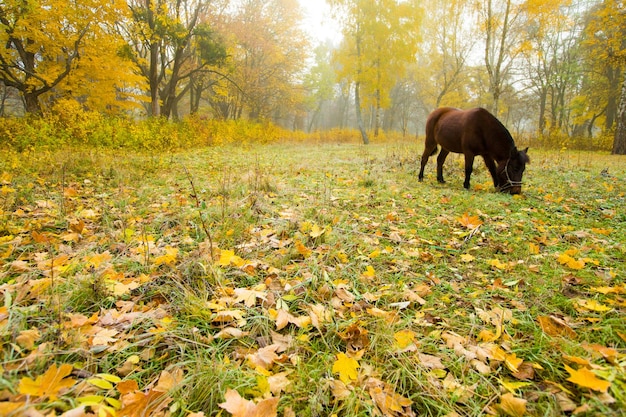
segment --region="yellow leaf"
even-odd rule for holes
[[[500,380],[501,385],[508,391],[512,393],[513,393],[519,389],[533,384],[531,382],[513,381]]]
[[[510,372],[516,373],[519,371],[518,367],[522,364],[523,360],[523,359],[517,357],[515,353],[510,353],[512,354],[505,354],[505,363],[507,367],[512,371]]]
[[[604,312],[609,311],[612,309],[594,300],[577,300],[578,305],[584,308],[585,309],[598,312]]]
[[[475,258],[473,255],[469,254],[464,254],[460,256],[462,261],[467,263],[471,262],[475,260]]]
[[[156,266],[165,264],[166,265],[172,265],[175,261],[178,254],[178,249],[169,246],[165,248],[166,254],[159,256],[155,258],[155,264]]]
[[[504,414],[510,417],[523,417],[526,413],[526,406],[527,400],[515,397],[512,393],[506,393],[500,397],[500,402],[497,406]]]
[[[241,258],[235,255],[233,250],[221,250],[220,253],[220,257],[217,263],[220,266],[228,266],[233,262],[238,262]]]
[[[566,379],[582,387],[591,389],[595,391],[606,392],[611,384],[609,381],[604,380],[600,379],[587,368],[581,368],[580,370],[576,370],[565,365],[565,369],[570,373],[570,377]]]
[[[497,259],[491,259],[493,260],[488,260],[487,263],[488,264],[491,266],[501,270],[504,270],[508,268],[508,265],[501,262]]]
[[[97,378],[92,378],[87,380],[87,382],[96,387],[103,389],[108,390],[113,388],[113,384],[110,382],[103,379]]]
[[[400,349],[404,349],[413,344],[416,336],[414,332],[410,330],[406,329],[398,332],[394,334],[394,338],[397,345]]]
[[[366,268],[366,272],[365,270],[362,274],[362,276],[365,278],[373,278],[376,276],[376,272],[372,266],[370,265],[369,264]]]
[[[381,252],[379,249],[377,249],[373,251],[367,256],[371,259],[372,259],[376,258],[380,256]]]
[[[353,358],[349,358],[346,354],[340,352],[337,356],[337,360],[333,363],[332,370],[333,373],[338,373],[341,381],[346,384],[357,379],[357,369],[359,368],[359,364],[357,360]]]
[[[314,224],[311,229],[311,231],[309,235],[313,238],[316,238],[324,234],[325,233],[325,229],[320,228],[317,224]]]
[[[529,252],[532,254],[539,254],[540,252],[540,250],[539,245],[536,244],[531,242],[531,243],[528,244],[529,248]]]
[[[105,251],[105,252],[87,257],[86,258],[85,260],[88,266],[93,266],[94,268],[98,268],[99,266],[105,262],[107,262],[112,259],[112,256],[109,251]]]
[[[312,254],[312,250],[308,248],[301,242],[296,240],[295,244],[297,252],[305,258],[307,258]]]
[[[34,380],[27,377],[22,378],[19,383],[18,392],[22,394],[32,395],[38,397],[48,397],[53,401],[57,399],[59,392],[63,389],[73,386],[77,381],[71,378],[66,378],[72,371],[73,367],[68,364],[64,364],[57,368],[56,364],[53,364],[44,375],[39,376]]]
[[[558,256],[557,260],[560,264],[565,265],[572,269],[579,270],[585,267],[585,262],[582,260],[577,260],[570,256],[567,252]]]

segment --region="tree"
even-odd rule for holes
[[[371,106],[374,112],[374,134],[377,135],[380,124],[381,110],[390,106],[390,93],[395,84],[402,78],[408,64],[414,62],[419,38],[419,29],[421,17],[421,10],[415,1],[379,0],[332,0],[330,3],[343,18],[344,28],[344,40],[336,56],[340,75],[354,84],[354,93],[357,121],[364,143],[370,142],[362,119],[362,107]]]
[[[224,37],[228,39],[230,60],[232,71],[229,77],[232,82],[215,85],[214,106],[227,110],[227,116],[236,119],[246,116],[253,120],[271,119],[280,122],[293,115],[293,111],[303,101],[302,92],[302,76],[305,67],[309,42],[299,24],[302,18],[301,10],[297,0],[241,0],[234,5],[231,12],[219,28]]]
[[[426,61],[423,63],[421,72],[424,77],[422,89],[426,94],[430,95],[428,105],[432,108],[440,107],[447,96],[446,105],[460,105],[461,101],[456,99],[462,89],[462,82],[466,69],[468,60],[473,50],[476,39],[469,31],[469,27],[466,23],[471,12],[471,4],[466,0],[453,0],[445,3],[435,0],[429,0],[426,7],[429,11],[430,18],[424,25],[424,46],[426,54],[421,58]]]
[[[590,11],[590,18],[585,31],[585,45],[588,49],[589,61],[593,63],[593,67],[601,73],[605,79],[604,97],[606,117],[605,129],[609,130],[616,121],[613,148],[613,154],[626,154],[626,74],[624,73],[626,65],[626,7],[623,2],[606,0]]]
[[[332,45],[328,42],[315,48],[314,52],[315,56],[315,62],[311,67],[309,72],[305,77],[304,86],[309,93],[310,106],[314,109],[309,121],[308,130],[309,132],[317,125],[319,125],[319,118],[322,111],[323,105],[333,99],[335,95],[335,71],[331,64],[332,52]]]
[[[118,40],[110,30],[112,24],[123,12],[124,3],[120,1],[104,2],[96,0],[86,0],[79,2],[60,0],[42,0],[38,2],[28,2],[20,0],[5,0],[0,5],[0,56],[0,80],[5,86],[14,88],[20,92],[23,98],[26,112],[34,114],[42,114],[41,97],[56,90],[58,95],[67,95],[73,97],[83,97],[87,92],[87,86],[79,80],[87,74],[98,87],[89,93],[93,104],[103,108],[117,100],[124,80],[131,80],[129,67],[117,54]],[[104,72],[96,64],[104,59],[111,65]]]
[[[482,0],[479,4],[479,25],[482,29],[485,37],[484,52],[484,63],[488,76],[491,99],[490,108],[494,114],[498,115],[501,96],[504,91],[512,69],[515,58],[519,52],[519,37],[522,33],[520,26],[521,7],[512,0],[495,1],[491,0]]]
[[[163,117],[177,116],[177,104],[184,95],[188,93],[192,85],[190,79],[193,75],[205,70],[212,65],[219,64],[225,57],[225,51],[206,21],[205,17],[209,2],[198,0],[128,0],[133,20],[120,27],[129,44],[128,52],[148,82],[150,95],[150,115]]]

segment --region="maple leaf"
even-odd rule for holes
[[[500,397],[500,402],[496,407],[506,415],[512,417],[523,417],[526,413],[526,406],[527,400],[515,397],[512,393],[506,393]]]
[[[478,216],[471,216],[466,212],[461,217],[457,218],[457,219],[461,225],[470,230],[473,230],[483,224],[483,223],[479,218]]]
[[[217,263],[220,266],[228,266],[232,264],[237,266],[242,265],[244,261],[239,256],[235,255],[233,250],[220,250],[220,257]]]
[[[260,349],[255,353],[246,355],[246,357],[251,364],[256,368],[260,368],[266,370],[270,370],[273,366],[276,361],[279,357],[276,352],[281,345],[273,344]]]
[[[589,388],[595,391],[602,392],[606,393],[611,383],[608,381],[600,379],[587,368],[583,368],[576,370],[565,365],[565,369],[570,373],[570,377],[567,380],[585,388]]]
[[[233,417],[275,417],[277,414],[278,397],[274,397],[262,400],[257,403],[243,398],[236,390],[228,389],[224,396],[226,401],[217,405],[222,408],[231,413]]]
[[[33,349],[36,341],[41,337],[39,330],[35,328],[35,329],[24,330],[20,332],[20,333],[16,338],[16,342],[23,348],[29,350]]]
[[[166,407],[171,401],[173,400],[162,392],[153,390],[151,390],[146,393],[138,391],[131,392],[123,395],[122,400],[123,408],[116,413],[118,416],[131,417],[139,417],[155,415]]]
[[[41,397],[48,397],[53,401],[57,399],[59,392],[63,389],[71,387],[77,382],[71,378],[65,378],[72,372],[73,366],[65,363],[58,368],[54,363],[43,375],[39,376],[33,381],[31,378],[25,377],[21,379],[18,389],[19,393]]]
[[[414,343],[415,337],[415,333],[410,330],[406,329],[395,333],[394,338],[396,344],[401,350],[406,348]]]
[[[381,411],[384,416],[394,417],[395,416],[413,416],[415,415],[410,408],[412,401],[394,392],[392,387],[377,379],[372,377],[367,380],[366,385],[368,386],[370,396]]]
[[[105,251],[105,252],[86,257],[85,261],[88,266],[92,266],[95,268],[97,268],[102,264],[111,260],[112,256],[109,251]]]
[[[538,316],[537,319],[543,331],[547,334],[551,336],[562,336],[572,338],[576,338],[576,332],[564,322],[556,317],[550,316]]]
[[[103,329],[94,336],[92,341],[92,345],[107,345],[114,342],[119,340],[113,337],[119,333],[116,329]]]
[[[585,264],[586,263],[582,260],[577,260],[575,259],[566,252],[558,256],[557,260],[560,264],[565,265],[572,269],[577,270],[584,268]]]
[[[178,254],[178,248],[175,248],[168,246],[165,249],[166,253],[163,255],[156,257],[154,261],[155,265],[158,266],[163,264],[168,265],[172,265],[175,261]]]
[[[370,265],[369,264],[366,268],[366,272],[365,270],[361,275],[362,277],[367,278],[373,278],[376,276],[376,272],[372,266]]]
[[[235,303],[242,302],[248,307],[252,307],[256,305],[256,299],[258,298],[262,300],[267,300],[266,293],[262,291],[250,290],[242,288],[238,288],[234,290],[234,294],[236,297]]]
[[[357,370],[360,366],[357,360],[349,357],[343,353],[338,353],[337,356],[337,360],[333,363],[332,370],[333,373],[338,373],[341,381],[345,384],[347,384],[351,381],[355,381],[357,378]]]

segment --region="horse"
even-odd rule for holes
[[[425,166],[429,158],[437,153],[439,144],[441,149],[437,158],[437,181],[444,184],[443,173],[443,165],[450,152],[464,154],[465,162],[465,175],[464,188],[468,190],[475,156],[482,156],[493,180],[494,186],[498,191],[513,194],[521,194],[522,178],[526,164],[530,162],[527,152],[528,148],[524,150],[518,150],[510,133],[506,128],[494,115],[482,108],[464,110],[448,107],[442,107],[431,112],[427,119],[426,130],[425,148],[421,160],[421,166],[419,174],[419,182],[423,181]]]

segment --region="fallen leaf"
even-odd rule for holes
[[[499,410],[508,416],[513,417],[523,417],[526,413],[526,408],[527,400],[515,397],[512,393],[506,393],[500,397],[500,403],[496,406]]]
[[[71,378],[65,378],[71,373],[73,369],[72,365],[64,364],[57,368],[55,363],[42,375],[33,380],[27,377],[21,378],[18,389],[20,394],[26,394],[38,397],[48,397],[53,401],[57,399],[60,391],[66,388],[73,386],[77,381]]]
[[[410,408],[412,401],[396,393],[391,386],[375,378],[369,378],[366,383],[371,398],[378,407],[384,416],[389,417],[401,416],[408,417],[416,415]]]
[[[414,343],[416,335],[414,331],[407,329],[394,333],[394,339],[396,344],[401,350],[406,348],[410,345]]]
[[[567,337],[571,339],[575,338],[577,336],[575,331],[559,318],[552,316],[538,316],[537,319],[544,333],[554,337],[558,336]]]
[[[595,391],[602,392],[606,392],[611,384],[609,381],[604,380],[600,379],[587,368],[583,368],[576,370],[565,365],[565,369],[570,373],[570,377],[566,379],[582,387],[591,389]]]
[[[458,220],[461,225],[470,230],[473,230],[483,224],[483,223],[479,218],[478,216],[471,216],[466,212],[464,215],[456,219]]]
[[[278,397],[274,397],[262,400],[257,403],[242,398],[238,392],[229,388],[224,396],[226,401],[217,405],[222,408],[231,413],[233,417],[275,417],[277,414]]]
[[[37,340],[41,337],[41,335],[38,329],[30,329],[21,331],[19,335],[15,339],[18,345],[23,348],[29,350],[33,349]]]
[[[351,381],[355,381],[357,378],[357,370],[360,366],[357,360],[349,357],[343,353],[338,353],[337,356],[337,360],[333,363],[332,370],[333,373],[338,373],[341,381],[345,384],[347,384]]]

